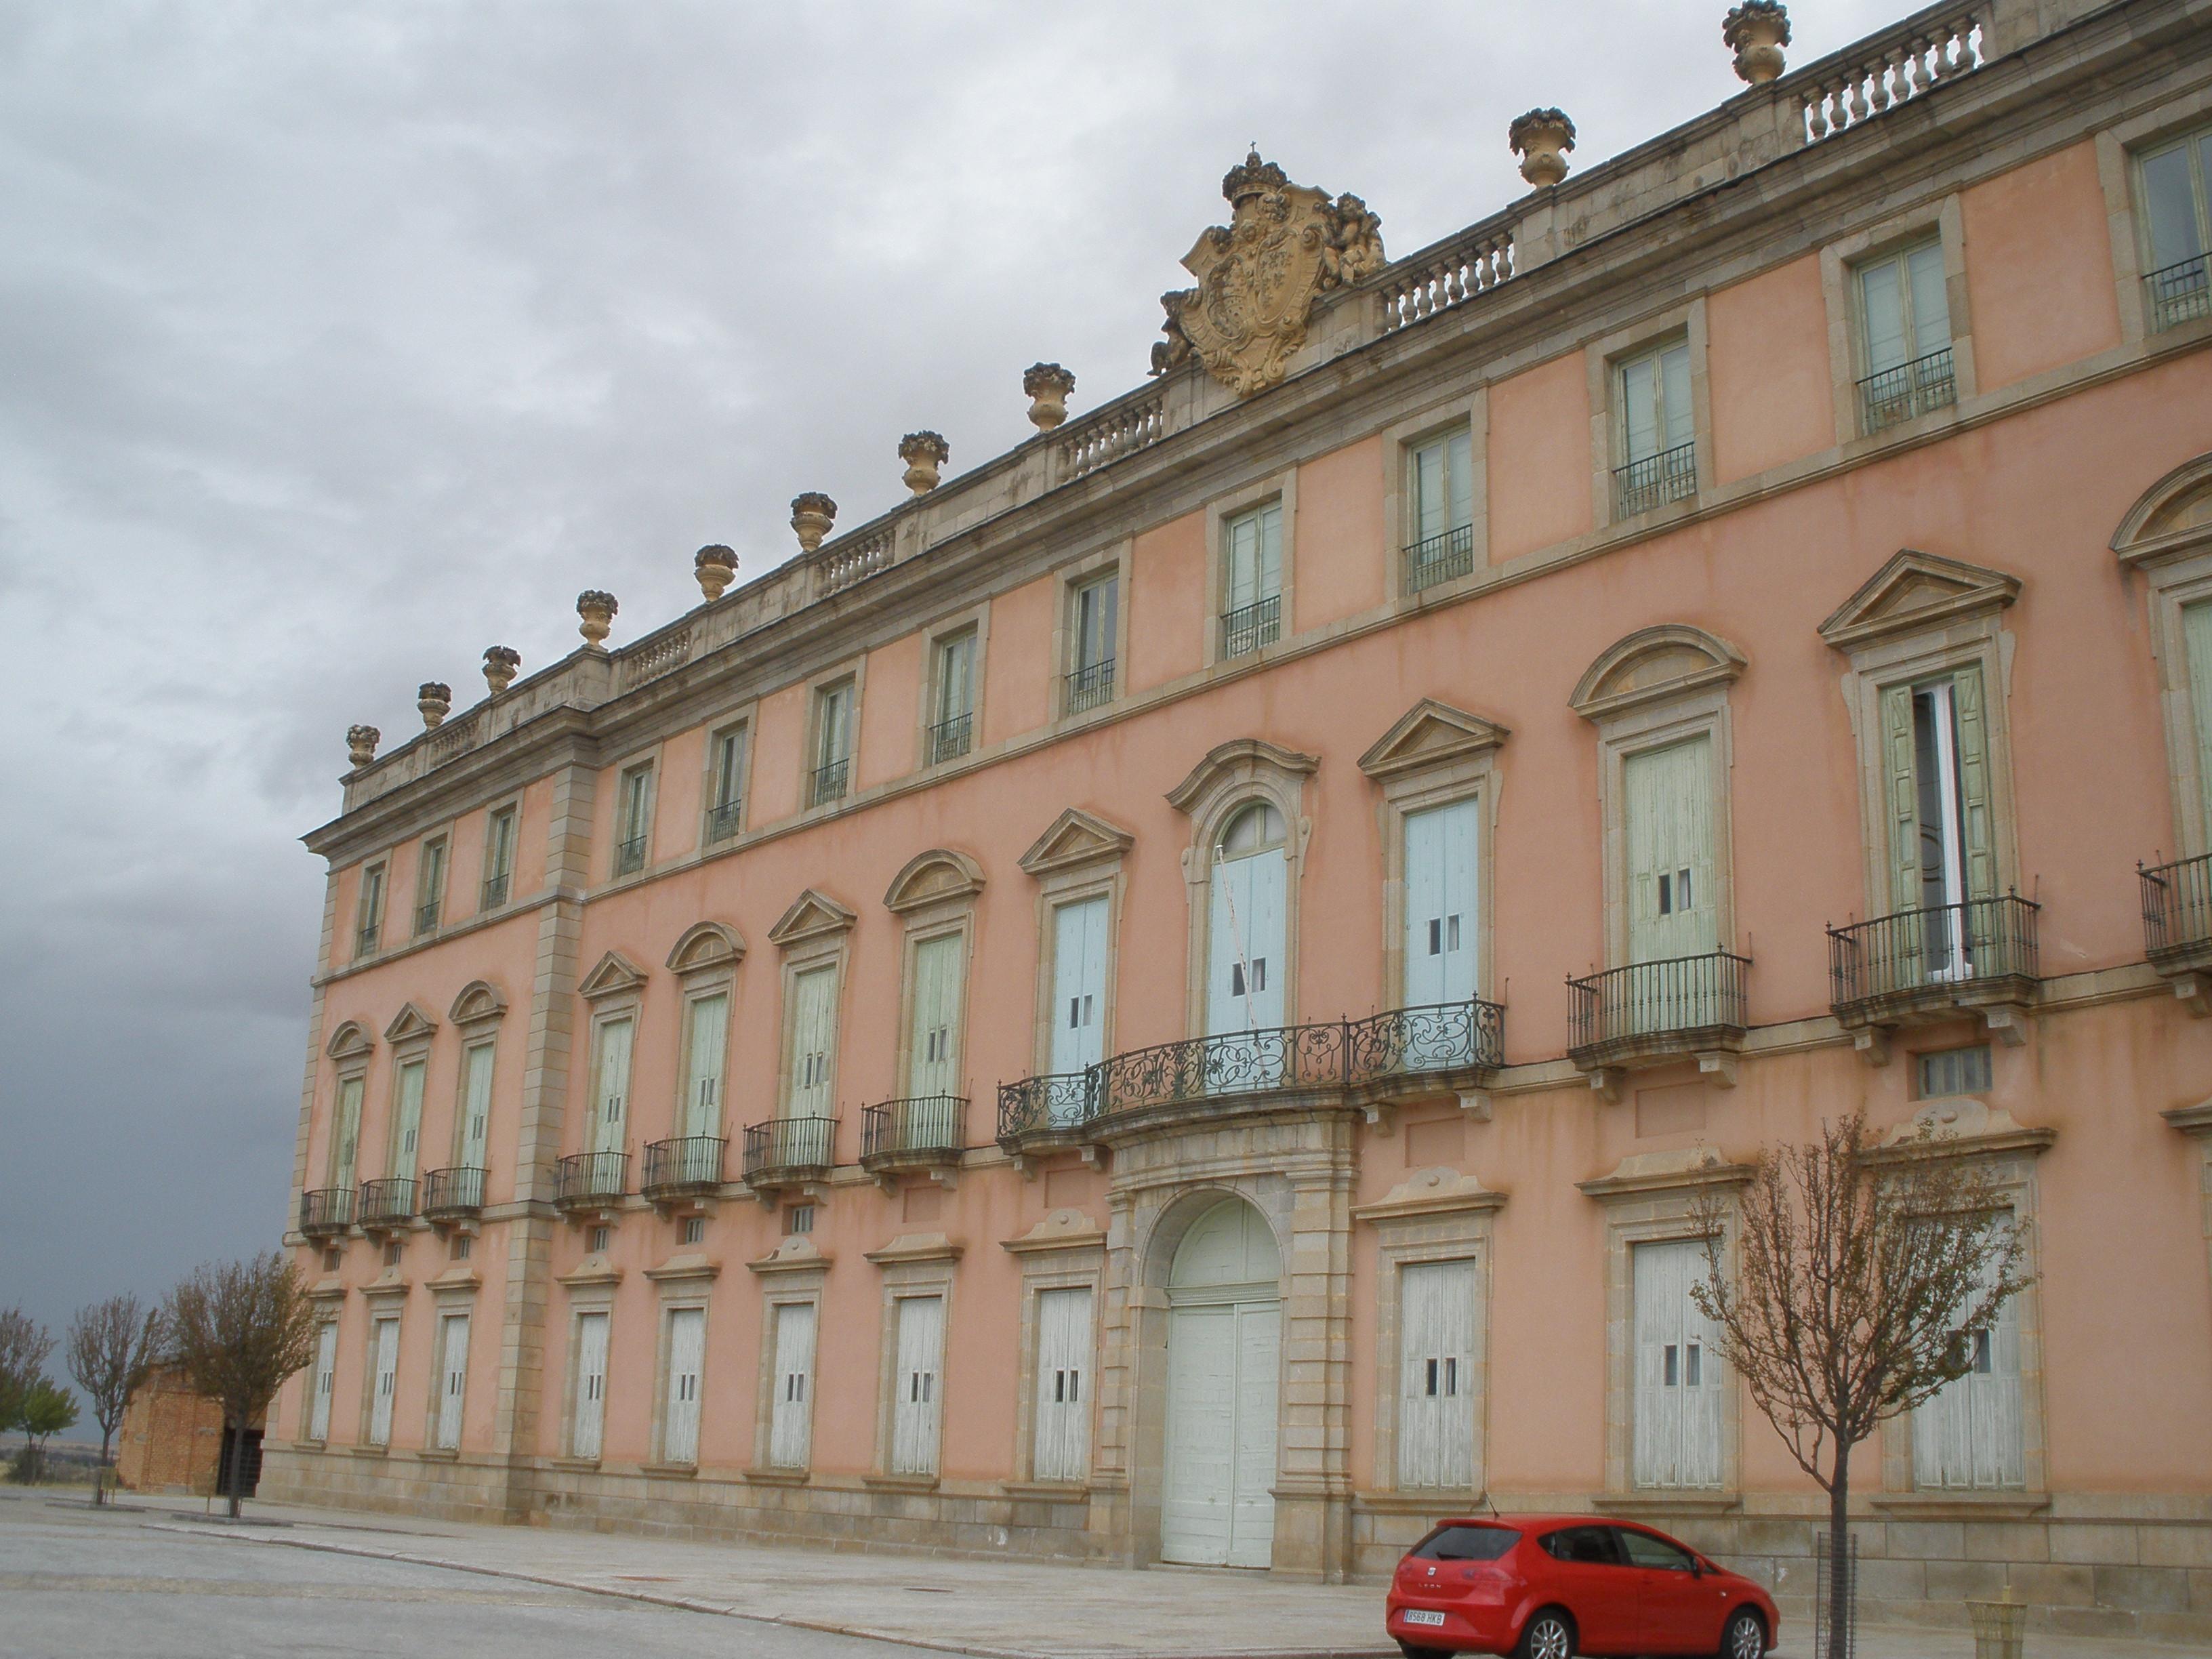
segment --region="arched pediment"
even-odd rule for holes
[[[1077,807],[1066,809],[1020,859],[1020,868],[1035,878],[1057,872],[1120,859],[1133,843],[1133,834],[1107,820]]]
[[[1187,814],[1224,788],[1248,783],[1270,773],[1279,778],[1304,777],[1317,770],[1318,757],[1279,746],[1264,739],[1248,738],[1229,740],[1210,751],[1182,781],[1167,793],[1167,799],[1176,810]]]
[[[456,1025],[491,1020],[503,1017],[507,1006],[507,998],[498,988],[483,980],[476,980],[464,987],[451,1006],[448,1016]]]
[[[769,932],[769,941],[781,948],[830,933],[848,931],[857,920],[854,913],[839,902],[811,887],[804,890]]]
[[[1632,632],[1603,652],[1583,674],[1571,696],[1571,706],[1584,718],[1593,720],[1698,689],[1731,682],[1743,672],[1747,660],[1732,645],[1698,628],[1686,624],[1661,624]]]
[[[326,1046],[326,1056],[335,1060],[365,1055],[373,1050],[375,1040],[371,1031],[357,1020],[349,1019],[341,1023],[333,1032]]]
[[[1437,700],[1425,697],[1411,708],[1358,760],[1359,769],[1377,781],[1407,772],[1432,767],[1497,747],[1509,734],[1506,728]]]
[[[986,878],[981,865],[972,857],[952,849],[935,848],[916,855],[902,867],[886,891],[884,902],[892,912],[903,913],[930,904],[972,896],[981,890]]]
[[[621,951],[609,950],[578,986],[578,994],[587,999],[595,999],[636,990],[644,984],[647,975]]]
[[[1937,626],[2012,605],[2022,586],[2018,578],[1991,568],[1905,548],[1894,555],[1819,627],[1820,635],[1832,647],[1847,651],[1875,640]]]
[[[720,968],[732,968],[744,958],[746,948],[744,939],[733,928],[719,922],[702,920],[684,931],[672,948],[665,963],[669,969],[680,975]]]
[[[2124,562],[2136,567],[2179,555],[2212,550],[2212,453],[2206,453],[2171,471],[2144,493],[2123,519],[2110,544]]]
[[[404,1004],[386,1027],[384,1035],[388,1042],[396,1043],[429,1036],[436,1030],[438,1023],[417,1005],[410,1000]]]

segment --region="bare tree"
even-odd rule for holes
[[[227,1462],[229,1514],[239,1516],[246,1437],[250,1425],[265,1413],[284,1381],[308,1364],[316,1337],[316,1316],[292,1264],[276,1251],[242,1261],[204,1265],[172,1291],[161,1316],[167,1350],[194,1391],[221,1404],[231,1455]]]
[[[1797,1462],[1829,1495],[1830,1601],[1827,1653],[1847,1654],[1852,1598],[1845,1592],[1850,1454],[1885,1421],[1914,1411],[1972,1368],[1970,1334],[1991,1328],[2004,1301],[2027,1285],[2023,1231],[1990,1173],[1924,1127],[1917,1139],[1885,1148],[1871,1140],[1863,1113],[1824,1126],[1819,1142],[1765,1149],[1733,1217],[1722,1194],[1703,1194],[1697,1210],[1706,1247],[1706,1276],[1691,1292],[1700,1311],[1719,1329],[1718,1345]],[[1739,1258],[1733,1278],[1723,1262],[1730,1235]]]
[[[158,1310],[145,1308],[135,1295],[122,1294],[79,1310],[68,1332],[65,1352],[69,1371],[90,1404],[94,1419],[103,1430],[100,1453],[102,1480],[96,1493],[103,1497],[111,1445],[130,1397],[150,1370],[159,1333]]]
[[[0,1309],[0,1431],[16,1426],[31,1388],[40,1380],[54,1343],[51,1334],[16,1307]]]

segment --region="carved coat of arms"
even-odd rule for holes
[[[1322,293],[1358,282],[1385,262],[1377,217],[1358,197],[1347,193],[1332,200],[1325,191],[1291,184],[1280,167],[1254,152],[1224,178],[1223,193],[1233,209],[1231,226],[1208,228],[1182,262],[1198,281],[1198,287],[1163,295],[1167,339],[1152,349],[1153,373],[1164,373],[1194,351],[1209,372],[1243,397],[1279,383],[1289,356],[1304,344],[1313,306]]]

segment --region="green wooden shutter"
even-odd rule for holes
[[[1959,766],[1963,862],[1967,899],[1986,899],[1999,891],[1993,797],[1994,790],[1983,676],[1978,666],[1958,670],[1952,681]]]
[[[729,1000],[726,994],[719,993],[694,1000],[690,1006],[690,1025],[687,1075],[687,1114],[681,1133],[690,1137],[711,1137],[720,1133]]]
[[[1890,842],[1890,908],[1894,912],[1917,908],[1920,903],[1919,831],[1914,749],[1914,690],[1909,684],[1885,688],[1881,693],[1881,709],[1886,811]]]

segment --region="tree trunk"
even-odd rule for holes
[[[228,1511],[229,1517],[234,1520],[241,1517],[242,1502],[240,1490],[242,1473],[244,1431],[241,1425],[231,1430],[229,1437],[229,1455],[225,1483],[228,1490]]]
[[[103,1504],[108,1501],[109,1455],[112,1431],[103,1425],[103,1437],[101,1444],[99,1471],[95,1481],[95,1504]]]
[[[1829,1486],[1830,1504],[1828,1629],[1825,1653],[1827,1659],[1851,1659],[1851,1627],[1856,1610],[1856,1589],[1848,1536],[1849,1466],[1850,1447],[1839,1443],[1835,1455],[1832,1478]]]

